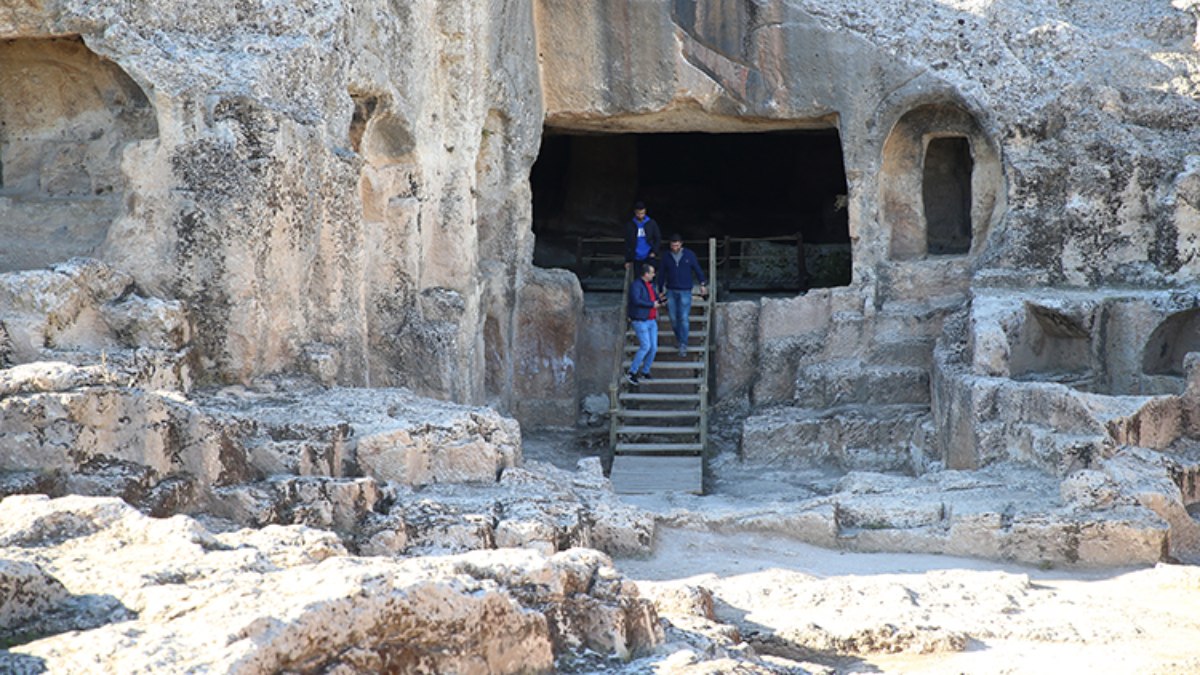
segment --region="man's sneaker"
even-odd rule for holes
[[[642,380],[652,380],[654,379],[650,373],[651,372],[644,372],[639,375],[638,378]]]
[[[686,357],[688,352],[687,351],[687,346],[681,344],[678,349],[678,353],[680,357]]]
[[[632,373],[627,372],[624,376],[624,381],[633,386],[639,385],[639,380],[637,375]]]

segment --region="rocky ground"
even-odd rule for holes
[[[949,555],[854,552],[907,542],[912,550],[932,550],[937,530],[922,523],[921,509],[954,504],[962,511],[1007,513],[1018,518],[1067,519],[1075,488],[1058,489],[1057,480],[1033,471],[943,472],[920,479],[894,475],[817,471],[771,471],[724,456],[713,463],[708,496],[641,496],[622,499],[657,514],[658,527],[651,556],[616,558],[616,568],[638,582],[640,593],[653,599],[665,628],[665,643],[651,656],[634,661],[619,672],[958,673],[1048,672],[1068,666],[1073,673],[1193,673],[1200,667],[1200,621],[1192,610],[1200,601],[1200,566],[1167,564],[1087,569],[1057,557],[1017,563]],[[526,438],[526,455],[562,464],[596,452],[586,440],[550,432]],[[814,500],[860,516],[870,526],[842,528],[812,514]],[[1039,535],[1006,550],[1033,553],[1058,537],[1042,530]],[[828,548],[809,545],[804,539],[822,540]]]
[[[69,672],[547,672],[702,673],[1041,672],[1064,665],[1097,673],[1191,673],[1200,667],[1200,567],[1172,564],[1096,568],[1094,559],[1068,560],[1055,545],[1066,530],[1015,526],[1041,513],[1046,525],[1070,508],[1035,473],[995,476],[945,471],[917,478],[886,474],[766,471],[723,457],[714,462],[709,496],[615,497],[585,436],[552,431],[523,438],[524,466],[507,468],[494,484],[378,485],[381,505],[353,528],[313,527],[324,518],[248,526],[202,513],[155,519],[114,497],[11,495],[0,504],[0,672]],[[1009,513],[1003,556],[982,549],[973,557],[935,555],[937,524],[925,521],[929,503],[944,512]],[[861,552],[874,547],[928,551],[922,554]],[[1036,551],[1045,557],[1028,566],[1012,562]],[[1095,536],[1077,528],[1077,543]],[[824,537],[822,548],[801,541]]]

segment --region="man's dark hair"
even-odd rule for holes
[[[678,233],[673,233],[668,240],[671,242],[682,242],[683,240],[682,236]]]
[[[644,274],[647,268],[656,271],[656,266],[654,263],[643,261],[641,264],[641,274]]]
[[[634,205],[634,210],[645,210],[645,206],[644,202],[640,201],[636,201]]]

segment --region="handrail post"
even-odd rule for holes
[[[618,426],[619,394],[619,380],[616,380],[610,384],[609,390],[610,406],[609,412],[610,414],[610,440],[609,447],[615,450]]]
[[[805,291],[807,287],[807,276],[805,248],[804,238],[802,232],[797,232],[796,237],[797,261],[798,285],[798,291]]]
[[[716,253],[717,247],[715,238],[709,238],[709,299],[710,303],[715,303],[716,297],[716,284],[717,262]]]
[[[711,388],[709,384],[715,376],[712,370],[712,354],[715,349],[714,336],[714,327],[716,316],[718,289],[716,251],[717,253],[717,241],[715,237],[709,237],[708,296],[707,301],[708,320],[705,327],[705,341],[706,349],[704,354],[705,362],[703,371],[704,377],[700,385],[700,421],[699,436],[703,454],[707,455],[708,425],[707,413]]]

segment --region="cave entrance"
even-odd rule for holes
[[[584,134],[547,128],[531,177],[536,266],[571,268],[587,291],[619,291],[622,272],[622,227],[635,201],[645,201],[649,214],[659,222],[664,238],[678,232],[707,266],[707,238],[717,238],[719,272],[723,288],[741,297],[794,293],[809,288],[849,285],[851,274],[851,253],[847,209],[847,188],[840,138],[835,129],[776,131],[761,133],[680,133]]]

